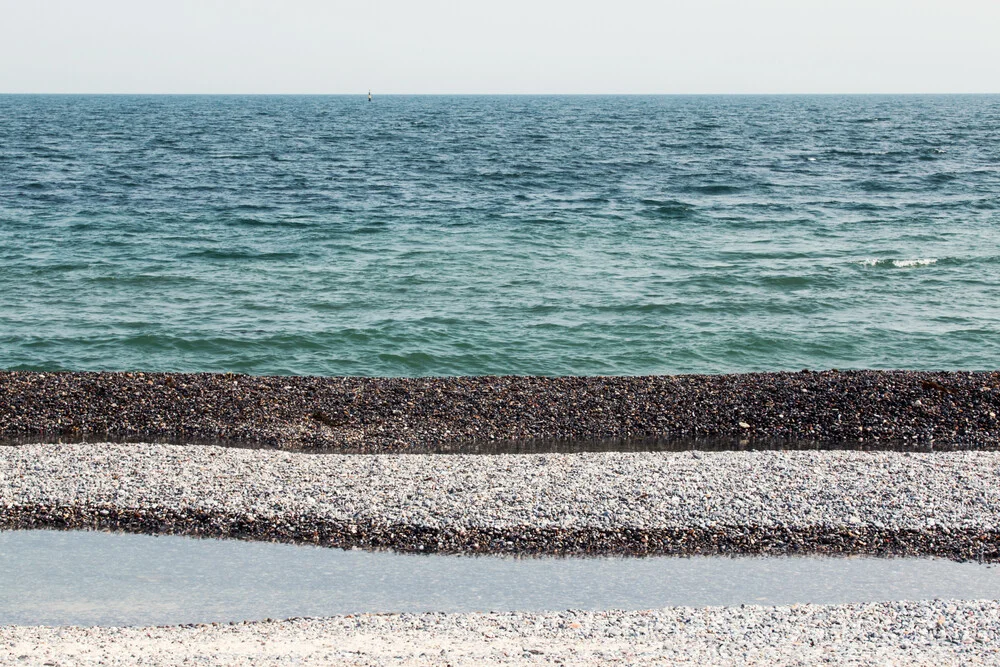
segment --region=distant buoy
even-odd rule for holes
[[[370,90],[369,89],[368,96],[368,102],[371,102],[372,100],[372,95]]]

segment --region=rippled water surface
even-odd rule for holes
[[[555,611],[569,609],[645,609],[661,607],[754,604],[835,603],[931,599],[994,599],[1000,597],[1000,570],[996,566],[917,558],[906,559],[789,557],[509,558],[378,553],[276,544],[82,532],[0,531],[0,624],[47,625],[170,624],[376,612]]]
[[[202,97],[0,96],[0,369],[130,369],[381,375],[496,374],[621,374],[738,371],[832,367],[995,368],[1000,352],[1000,97],[383,97]]]

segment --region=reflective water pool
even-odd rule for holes
[[[755,604],[830,603],[939,598],[1000,599],[1000,567],[935,559],[792,557],[525,558],[377,553],[280,544],[88,532],[0,531],[0,624],[93,625],[136,625],[228,621],[369,612],[385,612],[596,609]]]

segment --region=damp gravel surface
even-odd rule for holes
[[[53,444],[0,448],[0,522],[3,528],[103,528],[131,532],[188,534],[425,552],[595,554],[823,554],[926,555],[989,561],[1000,559],[1000,453],[971,451],[923,453],[834,451],[685,452],[506,455],[310,455],[292,452],[146,444]]]
[[[613,377],[488,376],[427,378],[269,377],[223,374],[0,372],[0,436],[10,439],[38,436],[120,440],[238,442],[276,448],[362,452],[482,450],[484,443],[676,441],[844,444],[922,449],[997,449],[1000,445],[1000,372],[843,371],[829,370],[721,375]]]

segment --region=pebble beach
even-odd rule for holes
[[[642,612],[598,612],[369,615],[232,624],[136,628],[78,628],[0,627],[0,661],[6,664],[131,666],[137,664],[174,665],[519,665],[791,665],[994,665],[1000,663],[1000,603],[993,601],[965,602],[928,601],[826,606],[672,608]]]
[[[0,373],[0,432],[19,446],[0,447],[0,528],[90,529],[295,542],[420,552],[544,554],[739,554],[926,555],[991,562],[1000,561],[999,373],[830,372],[628,378],[488,378],[382,379],[90,373]],[[153,664],[205,663],[253,664],[609,664],[814,664],[818,659],[837,664],[997,664],[998,602],[929,601],[856,605],[653,610],[645,612],[529,614],[376,615],[159,629],[0,627],[0,657],[25,664],[123,664],[136,655]],[[724,451],[567,452],[471,454],[480,442],[566,441],[608,438],[715,438],[731,443]],[[774,449],[781,440],[814,443],[810,449]]]
[[[959,559],[1000,560],[1000,452],[899,453],[895,452],[811,451],[596,453],[527,455],[347,455],[128,443],[28,445],[0,449],[0,504],[3,528],[88,528],[316,543],[340,547],[386,548],[429,552],[590,554],[811,553],[942,556]]]
[[[0,83],[0,114],[0,665],[878,665],[1000,665],[1000,198],[1000,97],[988,94],[988,12],[907,10],[902,33],[897,13],[739,8],[673,20],[705,3],[646,3],[641,12],[535,11],[527,22],[508,8],[466,2],[458,12],[406,6],[386,31],[384,10],[311,2],[229,12],[157,10],[152,21],[101,0],[75,14],[19,2]],[[808,94],[856,89],[965,90],[973,94]],[[842,57],[845,30],[873,49],[873,58]],[[696,84],[724,95],[656,94]],[[670,29],[697,47],[671,53]],[[361,61],[372,81],[343,79]]]
[[[222,374],[0,372],[0,436],[10,438],[50,438],[212,441],[282,448],[374,453],[389,452],[464,451],[487,443],[561,440],[582,441],[648,438],[740,443],[812,443],[824,446],[896,446],[905,448],[1000,449],[1000,372],[804,371],[796,373],[760,373],[724,375],[545,377],[507,376],[400,378],[255,376]]]

